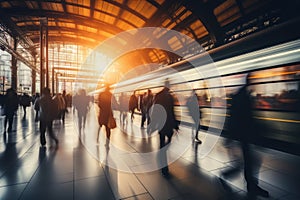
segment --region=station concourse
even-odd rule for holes
[[[299,183],[300,151],[300,29],[299,1],[266,0],[262,1],[244,0],[59,0],[26,1],[6,0],[0,2],[0,105],[1,109],[0,124],[0,200],[22,200],[43,199],[50,200],[97,199],[156,200],[173,199],[233,200],[254,199],[295,200],[300,199]],[[251,82],[247,91],[252,102],[253,138],[249,144],[256,159],[248,166],[242,151],[240,138],[230,131],[235,94],[244,86],[247,76]],[[36,97],[42,95],[43,88],[49,88],[52,97],[62,98],[67,109],[63,118],[53,120],[53,131],[59,142],[52,141],[46,132],[46,145],[40,143],[40,118],[36,112]],[[151,122],[163,121],[166,114],[157,107],[151,107],[157,94],[164,88],[163,83],[167,78],[174,100],[174,110],[180,130],[174,132],[171,142],[164,148],[160,147],[161,139],[157,131],[151,131]],[[112,108],[117,127],[111,130],[111,138],[107,141],[104,127],[99,128],[99,95],[108,83],[116,101]],[[244,168],[253,167],[253,179],[256,184],[268,192],[269,196],[256,193],[253,197],[245,179]],[[83,104],[75,105],[75,100],[82,91],[89,97],[86,121],[79,125],[79,107]],[[8,108],[14,102],[7,100],[9,91],[15,91],[18,103],[12,114],[13,124],[7,128]],[[127,100],[123,105],[122,98],[127,99],[134,93],[137,99],[134,117],[131,121]],[[196,109],[189,110],[187,100],[192,91],[196,94]],[[150,106],[144,110],[145,100],[152,93]],[[166,165],[170,166],[168,176],[160,172]],[[198,126],[200,142],[193,137]],[[32,100],[25,105],[22,99],[26,96]],[[198,114],[194,125],[192,114],[193,110]],[[159,113],[157,119],[151,119],[154,111]],[[231,177],[225,172],[236,172]],[[241,129],[241,133],[248,131]],[[145,123],[141,125],[142,118]]]

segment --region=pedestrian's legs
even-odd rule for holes
[[[35,121],[39,121],[38,120],[39,111],[37,110],[36,110]]]
[[[146,113],[142,111],[142,116],[141,125],[142,129],[144,126],[144,124],[146,120]]]
[[[25,114],[26,116],[26,106],[23,105],[24,116]]]
[[[86,112],[83,116],[83,128],[85,128],[86,118]]]
[[[110,128],[109,129],[106,125],[105,127],[106,131],[106,142],[105,146],[108,147],[110,140],[111,131]]]
[[[45,133],[46,131],[46,122],[45,122],[41,120],[40,121],[40,142],[43,147],[46,143]]]
[[[53,127],[52,126],[53,122],[52,121],[48,121],[50,122],[47,122],[47,127],[49,134],[49,135],[55,142],[57,146],[58,144],[58,140],[53,131]]]
[[[8,118],[8,125],[9,123],[8,130],[9,132],[12,131],[12,127],[14,115],[14,113],[11,114],[11,112],[8,116],[7,114]]]
[[[110,140],[111,131],[110,128],[109,128],[106,126],[105,125],[106,131],[106,135],[108,140]]]
[[[61,112],[61,118],[64,125],[65,122],[65,112],[66,112],[64,108]]]
[[[164,134],[160,132],[159,131],[160,139],[160,150],[161,148],[160,154],[157,154],[161,157],[159,159],[160,161],[162,166],[163,166],[161,170],[161,172],[163,176],[167,176],[169,175],[169,171],[167,161],[166,152],[166,148],[164,148],[166,144],[165,141],[165,134]],[[168,139],[168,143],[170,141],[169,137]]]
[[[134,116],[134,109],[132,109],[131,112],[131,119],[133,122]]]
[[[82,115],[80,114],[78,114],[78,122],[79,132],[81,130],[82,126]]]
[[[252,186],[257,185],[257,180],[254,176],[253,167],[253,156],[251,152],[249,144],[248,144],[244,142],[240,145],[242,145],[242,148],[244,160],[244,173],[245,179],[247,183],[247,187],[254,187]]]
[[[6,132],[8,120],[8,116],[6,115],[5,114],[4,125],[4,132]]]
[[[147,125],[149,125],[151,121],[150,116],[150,111],[149,109],[146,113],[147,123]]]

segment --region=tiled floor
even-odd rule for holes
[[[242,172],[232,179],[219,179],[221,171],[231,168],[240,161],[238,148],[234,142],[225,144],[224,139],[201,132],[203,144],[199,145],[193,143],[191,137],[191,130],[186,127],[181,127],[179,133],[174,136],[172,143],[165,151],[158,151],[159,141],[157,133],[148,134],[146,129],[139,129],[140,117],[136,116],[135,120],[121,127],[116,112],[118,127],[112,131],[112,136],[109,146],[105,146],[104,128],[100,132],[100,140],[96,141],[98,127],[95,115],[97,111],[92,108],[89,113],[85,128],[79,133],[77,129],[76,114],[68,113],[65,125],[55,120],[54,128],[60,142],[58,150],[48,137],[46,148],[40,148],[39,138],[38,123],[34,122],[34,112],[29,107],[25,119],[21,108],[15,118],[14,131],[4,136],[3,131],[3,116],[0,120],[0,200],[31,199],[67,200],[72,199],[124,199],[128,200],[173,199],[246,199],[246,189]],[[256,170],[256,175],[259,179],[259,184],[270,192],[270,199],[286,200],[300,199],[299,181],[300,177],[300,157],[273,150],[259,147],[254,147],[256,153],[261,158],[262,164],[260,168]],[[170,163],[170,178],[165,178],[160,174],[161,161],[165,155]]]

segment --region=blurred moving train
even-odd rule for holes
[[[164,80],[167,78],[171,81],[171,89],[177,99],[176,108],[176,112],[180,120],[183,125],[189,125],[191,121],[185,106],[185,99],[190,95],[191,89],[195,90],[198,96],[199,108],[201,111],[201,129],[206,130],[210,128],[222,129],[222,136],[228,137],[226,130],[227,123],[230,116],[230,103],[231,97],[238,89],[244,85],[246,75],[251,72],[251,94],[254,101],[254,116],[259,136],[255,143],[259,145],[264,146],[299,155],[300,139],[300,46],[300,40],[294,40],[292,41],[234,56],[218,58],[219,57],[214,55],[222,55],[222,50],[213,50],[216,52],[208,52],[211,59],[202,54],[186,59],[152,72],[127,80],[121,81],[113,86],[113,92],[117,99],[120,93],[126,94],[128,99],[134,90],[138,96],[151,89],[154,94],[162,89]]]

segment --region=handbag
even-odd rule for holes
[[[109,129],[113,129],[116,128],[116,121],[114,117],[112,116],[110,116],[108,120],[108,127]]]

